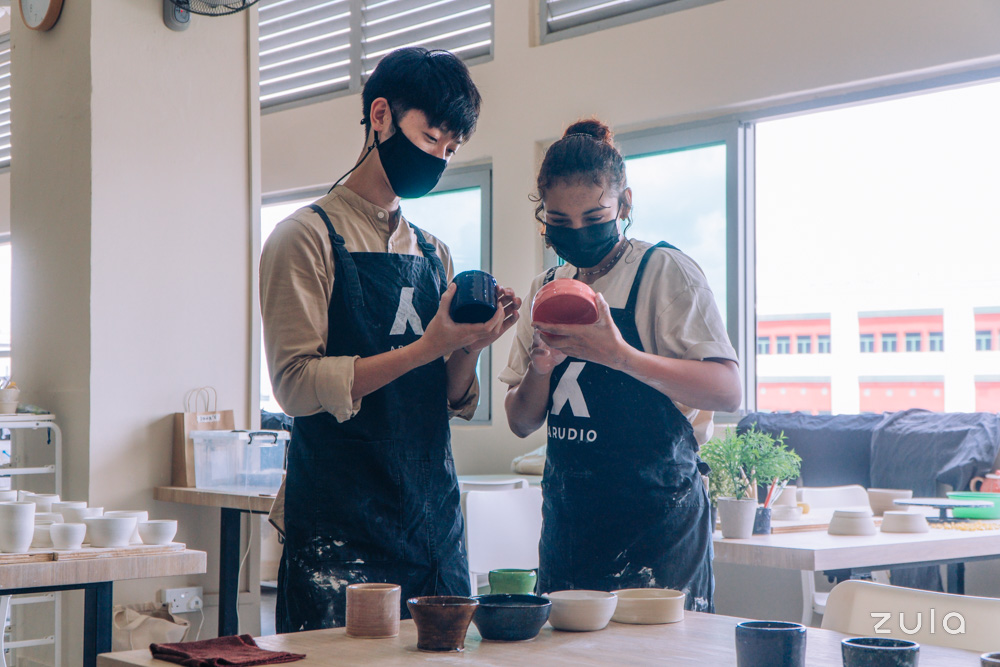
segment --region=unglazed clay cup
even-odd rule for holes
[[[29,549],[34,536],[34,522],[35,502],[20,501],[0,503],[0,551],[7,553],[26,553]]]
[[[46,522],[35,523],[30,548],[35,548],[42,549],[53,547],[50,530],[53,523],[45,521]]]
[[[357,638],[384,638],[395,637],[399,634],[400,616],[400,602],[401,586],[389,583],[358,583],[347,586],[346,596],[346,635]]]
[[[134,532],[130,539],[130,544],[141,544],[142,540],[138,530],[138,523],[149,521],[148,512],[146,511],[134,510],[115,510],[104,512],[104,516],[133,516],[137,520]]]
[[[166,545],[171,543],[177,531],[177,520],[151,520],[138,523],[138,531],[143,544],[151,545]]]
[[[619,600],[615,594],[603,591],[587,590],[567,590],[548,593],[544,596],[552,602],[549,621],[553,628],[558,630],[584,632],[601,630],[607,626],[615,612]]]
[[[417,648],[424,651],[443,652],[463,651],[466,633],[479,604],[477,600],[468,597],[450,596],[425,596],[407,599],[407,606],[416,625],[418,639]]]
[[[63,510],[63,518],[66,523],[82,523],[86,526],[86,519],[101,516],[103,515],[103,507],[88,507],[76,508],[70,507]],[[89,528],[84,537],[84,542],[89,544]]]
[[[135,516],[102,516],[84,519],[92,546],[105,548],[110,547],[124,547],[129,545],[132,534],[136,531],[137,520]]]
[[[685,594],[681,591],[665,589],[645,588],[636,588],[613,591],[618,598],[617,608],[611,620],[618,623],[635,624],[662,624],[678,622],[684,620],[684,612]]]
[[[51,512],[61,514],[67,509],[74,508],[83,508],[87,507],[87,503],[84,501],[59,501],[57,502],[53,502]]]
[[[63,523],[64,521],[63,515],[55,512],[35,512],[35,523]]]
[[[0,490],[0,502],[16,502],[18,499],[19,492],[15,490]]]
[[[908,499],[912,498],[913,494],[912,490],[906,489],[889,489],[869,488],[867,492],[869,500],[869,504],[875,516],[881,516],[888,510],[896,510],[900,508],[893,503],[898,499]]]
[[[53,548],[57,550],[72,550],[81,548],[86,532],[86,525],[82,523],[59,523],[50,525],[50,535]]]
[[[23,494],[23,500],[29,502],[34,502],[36,505],[36,511],[42,513],[47,513],[52,511],[52,506],[54,502],[60,502],[60,497],[56,494],[44,494],[27,492]]]
[[[537,578],[535,570],[517,569],[496,569],[490,571],[488,577],[491,594],[534,594]]]

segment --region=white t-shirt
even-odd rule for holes
[[[711,358],[731,360],[738,363],[737,355],[730,342],[712,292],[700,267],[688,256],[677,250],[659,248],[654,251],[647,264],[637,297],[635,320],[643,351],[670,358],[701,360]],[[601,293],[611,308],[624,308],[644,252],[654,244],[632,239],[632,246],[610,271],[596,280],[591,286],[597,292]],[[507,366],[498,376],[501,381],[512,386],[519,384],[529,366],[533,330],[531,325],[530,308],[535,293],[542,286],[545,272],[534,279],[524,299]],[[708,440],[712,433],[712,412],[694,409],[675,402],[678,408],[692,424],[699,445]],[[556,269],[555,278],[573,278],[576,274],[577,268],[567,264]]]

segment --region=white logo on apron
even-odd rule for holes
[[[403,287],[401,291],[399,305],[390,331],[390,335],[400,335],[405,333],[408,323],[416,335],[422,336],[424,332],[421,321],[412,303],[414,291],[414,287]]]
[[[579,417],[590,418],[589,411],[581,388],[578,383],[578,378],[584,367],[586,362],[571,362],[562,376],[553,394],[553,406],[550,414],[558,416],[565,404],[569,402],[571,410],[574,416]]]

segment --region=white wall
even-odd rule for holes
[[[529,195],[543,144],[558,136],[568,123],[594,113],[620,132],[670,125],[829,94],[1000,63],[1000,4],[989,0],[880,0],[846,3],[803,2],[799,0],[728,0],[537,47],[535,1],[507,0],[495,2],[495,58],[471,69],[485,99],[478,131],[455,159],[461,163],[488,160],[493,164],[493,272],[501,282],[523,292],[542,265]],[[353,164],[362,143],[360,95],[351,95],[262,116],[262,181],[265,194],[329,183]],[[455,456],[461,473],[507,471],[513,456],[543,443],[541,431],[525,443],[510,435],[502,412],[503,386],[493,380],[493,426],[453,428]],[[493,346],[493,369],[503,369],[510,343],[509,335]]]

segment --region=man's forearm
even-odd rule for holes
[[[360,358],[355,361],[354,372],[354,379],[351,390],[352,399],[356,401],[390,383],[410,371],[433,361],[437,354],[420,340],[409,345],[370,357]]]

